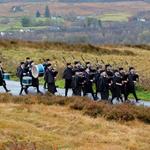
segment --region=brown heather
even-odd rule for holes
[[[20,96],[13,96],[6,94],[1,94],[0,97],[0,102],[2,103],[6,103],[25,104],[37,104],[52,105],[69,106],[69,108],[76,110],[82,111],[84,113],[82,114],[88,115],[95,118],[96,117],[103,117],[109,120],[124,121],[131,121],[137,119],[141,121],[149,124],[150,122],[150,108],[148,107],[140,106],[136,106],[133,104],[126,103],[124,104],[112,105],[105,101],[100,102],[96,102],[89,99],[85,97],[70,97],[54,96],[48,93],[47,94],[42,96],[38,95]]]

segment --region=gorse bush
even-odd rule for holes
[[[21,103],[29,105],[32,104],[37,104],[52,105],[56,105],[67,106],[72,109],[82,111],[83,114],[86,115],[90,116],[95,118],[100,116],[105,118],[109,120],[124,121],[131,121],[136,119],[149,124],[150,122],[150,108],[142,106],[136,106],[132,104],[126,104],[112,105],[106,102],[96,102],[89,99],[85,97],[70,97],[54,96],[50,94],[42,95],[38,95],[18,96],[14,96],[7,94],[1,94],[0,97],[0,103],[14,103],[19,104]]]

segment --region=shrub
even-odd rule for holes
[[[135,119],[137,119],[141,121],[149,124],[150,122],[150,108],[148,107],[141,106],[137,106],[129,104],[112,105],[108,103],[104,102],[98,102],[92,101],[89,99],[85,97],[69,97],[55,96],[50,94],[42,95],[37,95],[17,96],[13,96],[9,94],[1,94],[0,97],[0,103],[16,103],[29,105],[31,104],[35,104],[54,105],[68,106],[72,109],[78,110],[83,112],[83,114],[96,118],[95,117],[101,116],[104,117],[109,120],[124,121],[131,121]]]
[[[123,104],[125,105],[120,105],[112,107],[113,108],[108,110],[110,111],[106,112],[106,117],[108,120],[112,120],[125,121],[130,121],[135,119],[135,115],[134,114],[128,106],[129,105]]]
[[[73,97],[75,98],[74,102],[70,104],[70,108],[77,110],[83,110],[87,103],[87,100],[82,99],[82,101],[80,97],[76,98],[78,97]]]
[[[86,107],[84,113],[85,114],[95,118],[96,117],[101,114],[103,114],[103,108],[99,105],[96,103],[89,103]]]

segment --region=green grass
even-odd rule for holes
[[[13,31],[19,30],[21,29],[25,30],[29,29],[36,30],[42,29],[46,29],[49,27],[45,25],[45,26],[40,25],[36,26],[27,27],[23,27],[21,23],[21,18],[1,17],[0,19],[4,19],[6,18],[10,19],[10,22],[7,24],[0,24],[0,32]],[[31,17],[31,19],[34,23],[38,23],[42,22],[40,23],[49,22],[52,24],[62,24],[64,23],[64,19],[63,18],[51,19],[46,18],[42,17],[39,18]]]
[[[111,14],[105,14],[99,17],[101,21],[113,21],[120,22],[124,22],[128,21],[128,19],[131,15],[127,13],[113,13]]]
[[[0,24],[0,31],[2,32],[9,31],[13,31],[17,30],[22,29],[22,25],[21,25],[20,21],[19,21],[15,19],[14,20],[7,24]]]
[[[150,101],[150,91],[147,91],[143,89],[140,87],[138,87],[137,90],[137,95],[139,99],[147,101]],[[131,95],[128,96],[131,98],[133,98],[133,96]]]

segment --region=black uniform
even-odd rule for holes
[[[57,74],[57,72],[55,72],[51,69],[52,70],[48,69],[47,69],[45,74],[45,78],[48,85],[48,90],[50,93],[55,94],[55,92],[57,92],[55,84],[55,78]]]
[[[84,78],[83,73],[84,69],[80,67],[74,67],[73,70],[72,84],[70,85],[72,85],[73,95],[80,96],[81,96],[83,86]]]
[[[84,76],[81,74],[77,75],[74,75],[72,79],[72,85],[73,95],[77,96],[81,96],[83,83],[84,81]]]
[[[112,92],[112,85],[114,74],[112,71],[106,71],[108,77],[108,81],[110,85],[111,83],[111,86],[109,86],[109,89],[112,95],[113,90]]]
[[[4,81],[3,76],[4,73],[3,68],[0,68],[0,86],[3,86],[6,92],[9,92],[8,88],[7,90],[5,79]]]
[[[126,102],[127,98],[126,100],[127,90],[127,83],[128,75],[125,73],[120,73],[120,74],[122,78],[122,83],[121,92],[124,96],[124,99]]]
[[[47,84],[45,74],[47,69],[47,65],[49,64],[45,63],[43,64],[45,72],[44,75],[44,82],[45,80],[44,85],[44,89],[48,88],[47,87]]]
[[[139,100],[136,94],[135,83],[133,82],[138,81],[136,80],[140,77],[136,74],[133,74],[129,73],[128,76],[127,88],[126,99],[125,97],[126,101],[128,99],[128,95],[131,93],[132,93],[136,100],[137,102]]]
[[[85,96],[89,93],[91,93],[94,100],[95,100],[95,97],[93,89],[93,75],[90,75],[90,73],[84,72],[84,80],[83,93],[84,97]]]
[[[107,77],[100,76],[99,78],[98,91],[99,91],[101,95],[101,99],[104,100],[108,100],[109,98],[109,78]]]
[[[112,96],[111,103],[115,97],[116,99],[117,97],[118,102],[120,99],[123,103],[122,94],[121,96],[122,90],[122,79],[120,75],[118,76],[114,76],[113,80],[112,89]]]
[[[99,85],[100,81],[99,83],[100,76],[100,73],[98,71],[95,75],[94,80],[96,87],[96,91],[95,95],[97,98],[97,94],[100,92],[99,87],[100,87]]]
[[[37,93],[41,93],[41,91],[39,89],[39,78],[37,77],[38,78],[33,77],[31,70],[31,67],[29,71],[29,76],[32,77],[32,86],[35,87],[36,87],[37,91]]]
[[[72,88],[72,80],[73,72],[72,68],[67,67],[64,71],[63,73],[63,77],[65,80],[65,96],[67,96],[68,90],[70,88]]]
[[[96,91],[95,96],[98,100],[98,98],[97,94],[100,93],[101,85],[100,86],[100,81],[102,70],[99,72],[98,71],[95,73],[94,80],[96,87]]]
[[[22,95],[23,89],[25,93],[28,94],[28,90],[27,92],[28,86],[23,85],[22,81],[24,76],[27,76],[27,72],[26,71],[24,67],[23,69],[20,65],[17,69],[17,75],[18,73],[17,77],[18,76],[20,80],[21,89],[19,95]]]
[[[27,61],[26,60],[24,69],[26,73],[30,71],[30,66],[31,66],[30,62]]]

